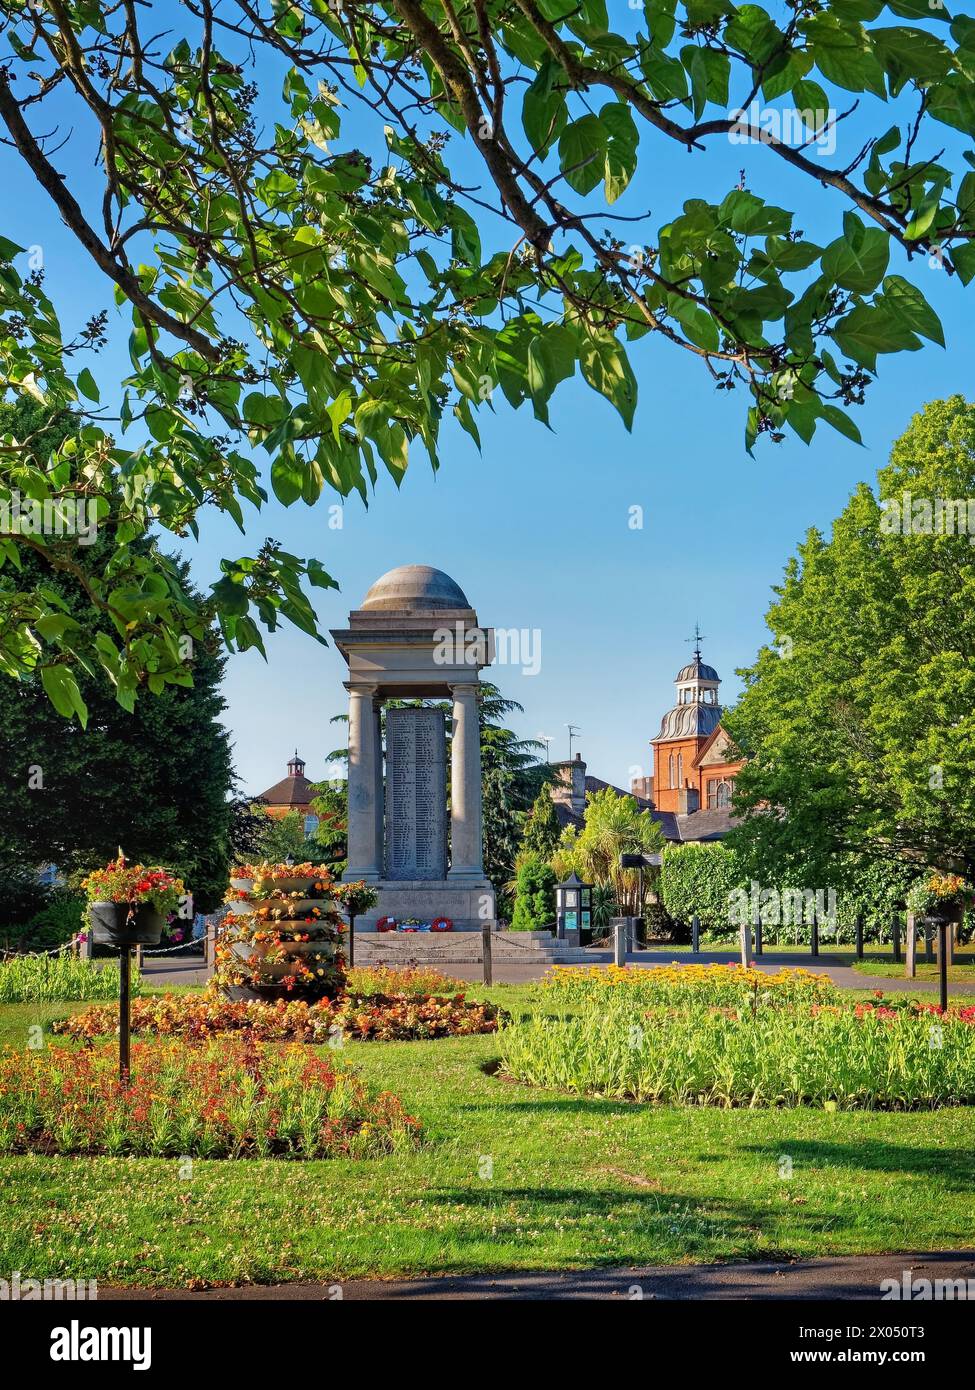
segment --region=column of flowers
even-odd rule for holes
[[[233,870],[227,897],[228,910],[223,919],[217,941],[215,983],[235,998],[277,999],[290,997],[310,1000],[333,996],[340,992],[345,982],[345,959],[342,949],[343,922],[337,906],[337,888],[326,865],[298,864],[241,865]]]

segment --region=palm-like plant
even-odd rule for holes
[[[639,898],[639,871],[620,869],[620,855],[625,854],[652,854],[662,850],[665,840],[660,828],[648,812],[639,810],[636,800],[630,796],[619,796],[610,788],[589,795],[584,827],[575,844],[584,877],[596,885],[611,885],[616,902],[624,915],[640,915],[642,908]]]

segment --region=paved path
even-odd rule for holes
[[[791,1262],[601,1269],[570,1272],[509,1273],[388,1280],[362,1280],[216,1288],[203,1291],[99,1288],[99,1300],[183,1300],[192,1301],[279,1300],[319,1301],[334,1299],[340,1289],[342,1301],[457,1300],[590,1300],[648,1298],[672,1300],[723,1299],[772,1300],[878,1300],[883,1279],[895,1279],[902,1288],[906,1270],[911,1280],[964,1279],[975,1296],[975,1251],[844,1257]]]
[[[917,991],[937,993],[937,981],[862,974],[843,962],[845,957],[823,954],[815,961],[810,956],[768,951],[756,963],[759,969],[773,973],[784,966],[801,967],[828,975],[839,987],[865,990],[882,989],[886,992]],[[142,974],[153,985],[203,984],[209,974],[197,958],[146,958]],[[663,949],[651,951],[637,951],[628,956],[628,964],[645,967],[666,966],[672,963],[726,963],[737,959],[737,954],[727,951],[702,952],[695,956],[688,952],[674,953]],[[548,964],[496,962],[494,966],[495,983],[523,983],[539,979],[548,968]],[[458,980],[481,982],[482,972],[480,964],[448,964],[435,966],[443,973]],[[949,995],[960,996],[975,994],[975,979],[971,984],[949,982]],[[610,952],[594,952],[592,961],[583,964],[608,965],[612,958]]]

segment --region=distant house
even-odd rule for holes
[[[319,818],[312,810],[311,803],[315,796],[314,784],[305,776],[305,763],[296,750],[294,755],[287,763],[288,775],[261,794],[259,798],[268,814],[278,818],[292,812],[297,812],[303,817],[305,834],[310,835],[318,828]]]

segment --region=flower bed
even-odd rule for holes
[[[133,1080],[126,1090],[117,1079],[117,1050],[113,1044],[84,1049],[60,1047],[0,1054],[0,1150],[8,1152],[256,1158],[376,1157],[416,1143],[420,1125],[391,1093],[371,1093],[354,1072],[300,1046],[269,1049],[248,1040],[222,1038],[191,1049],[174,1042],[132,1045]]]
[[[272,1003],[247,1000],[231,1001],[214,990],[200,995],[161,994],[133,1001],[130,1023],[135,1034],[177,1036],[200,1041],[217,1034],[240,1033],[261,1041],[284,1041],[335,1045],[343,1039],[360,1040],[404,1041],[495,1032],[498,1026],[499,1012],[493,1005],[468,1002],[462,993],[451,996],[418,994],[345,996],[333,1001],[278,1000]],[[95,1006],[53,1024],[53,1032],[85,1040],[104,1037],[115,1032],[118,1018],[115,1009]]]
[[[785,1007],[793,1004],[826,1002],[841,996],[828,976],[796,968],[784,968],[772,974],[734,964],[674,964],[668,967],[647,968],[591,967],[586,969],[553,967],[542,979],[543,997],[546,1003],[583,1004],[623,996],[632,1003],[672,1005],[676,1007],[700,1005],[766,1007]]]
[[[385,966],[352,967],[347,973],[346,991],[349,995],[358,996],[379,994],[396,995],[431,994],[456,994],[458,987],[457,981],[432,968],[419,966],[396,969]]]
[[[888,1001],[881,995],[868,1003],[851,1006],[835,991],[835,1002],[784,1000],[771,989],[764,996],[717,1002],[703,983],[696,1001],[690,984],[681,998],[666,997],[666,985],[648,1009],[643,985],[623,987],[553,995],[555,1010],[501,1030],[502,1067],[508,1075],[531,1084],[613,1098],[684,1105],[761,1106],[825,1105],[830,1108],[913,1109],[975,1103],[975,1009],[965,1008],[945,1014],[929,1006]]]

